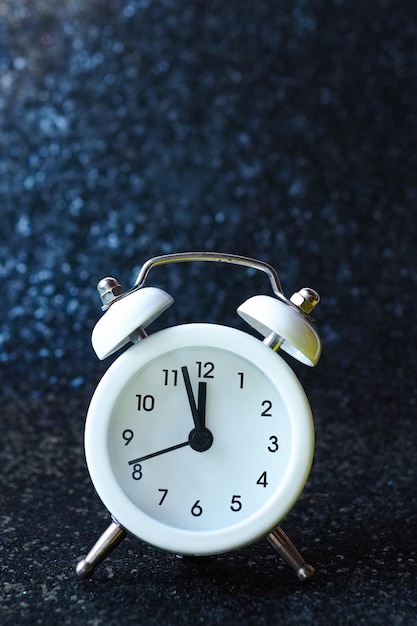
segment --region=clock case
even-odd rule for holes
[[[309,288],[304,288],[292,295],[290,299],[285,298],[276,270],[267,263],[238,255],[208,252],[191,252],[158,256],[149,260],[142,266],[134,285],[128,292],[124,292],[118,282],[113,277],[108,277],[99,282],[97,287],[105,313],[93,329],[92,344],[98,358],[105,359],[130,343],[137,343],[147,338],[146,328],[173,303],[173,298],[162,289],[144,286],[151,269],[159,265],[196,261],[208,261],[235,264],[264,272],[268,275],[274,296],[254,295],[237,308],[237,312],[248,324],[263,336],[263,343],[274,351],[282,350],[311,368],[318,362],[321,352],[320,338],[313,327],[310,313],[319,301],[318,293]],[[90,578],[96,568],[117,546],[128,532],[114,519],[86,556],[77,565],[76,572],[82,578]],[[314,568],[305,561],[284,531],[278,526],[265,537],[276,551],[295,572],[300,580],[307,580],[314,574]]]

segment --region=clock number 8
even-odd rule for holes
[[[132,478],[135,480],[140,480],[142,477],[143,476],[142,471],[142,466],[138,463],[137,463],[133,465],[133,467]]]

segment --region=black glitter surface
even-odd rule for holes
[[[417,624],[416,553],[417,517],[415,454],[417,444],[415,291],[416,285],[416,138],[417,13],[414,3],[302,0],[288,2],[135,0],[47,2],[43,0],[6,0],[0,4],[0,281],[2,288],[0,327],[1,590],[0,623],[164,624],[394,624]],[[109,363],[98,363],[90,344],[91,330],[101,314],[95,285],[105,275],[115,275],[127,289],[148,257],[192,249],[225,251],[260,258],[276,267],[287,295],[308,284],[323,296],[314,316],[323,342],[323,359],[314,371],[293,363],[314,409],[317,437],[315,462],[305,492],[282,525],[318,570],[314,579],[303,587],[264,542],[209,561],[186,563],[134,540],[126,539],[88,584],[76,580],[73,567],[107,525],[108,517],[94,492],[83,458],[83,424],[90,396]],[[194,265],[155,269],[152,281],[174,295],[176,303],[153,328],[191,321],[213,321],[245,329],[234,310],[248,295],[271,292],[266,278],[240,268]]]

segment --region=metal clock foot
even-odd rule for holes
[[[295,572],[300,580],[303,581],[309,579],[314,573],[314,568],[305,561],[289,538],[280,527],[276,527],[267,537],[268,541],[278,553]]]
[[[106,530],[100,537],[89,552],[85,559],[81,560],[76,567],[76,572],[79,577],[84,579],[91,578],[96,568],[119,544],[127,534],[126,532],[117,522],[113,521]]]

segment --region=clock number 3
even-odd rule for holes
[[[269,441],[272,443],[268,446],[267,450],[273,453],[277,452],[279,448],[278,439],[279,438],[274,435],[273,435],[269,437]]]

